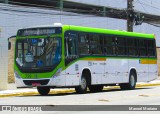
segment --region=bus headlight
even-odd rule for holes
[[[16,70],[14,73],[14,75],[16,78],[21,79],[21,78]]]

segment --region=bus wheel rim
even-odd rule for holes
[[[132,87],[135,85],[135,79],[133,75],[131,75],[130,79],[130,83]]]
[[[81,84],[81,88],[84,89],[86,88],[86,80],[83,78],[82,77]]]

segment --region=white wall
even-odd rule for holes
[[[160,15],[160,0],[134,0],[134,9],[142,12],[147,13],[158,15]]]
[[[44,10],[36,8],[31,8],[17,7],[13,7],[9,5],[0,4],[0,7],[6,8],[14,10],[32,12],[37,12],[46,13],[44,14],[38,14],[32,13],[18,12],[20,13],[15,12],[1,11],[0,9],[0,17],[2,17],[0,23],[0,27],[2,30],[1,37],[3,38],[7,38],[11,36],[16,34],[16,31],[20,28],[22,28],[32,26],[41,25],[52,24],[56,22],[60,22],[63,24],[79,25],[84,26],[95,27],[113,29],[117,29],[126,30],[126,22],[125,20],[121,20],[110,18],[98,17],[87,15],[83,15],[71,13],[62,12],[58,11],[50,10]],[[58,14],[63,14],[62,13],[66,15],[60,15]],[[68,15],[72,15],[73,16],[68,16]]]

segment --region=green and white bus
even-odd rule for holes
[[[46,95],[49,93],[50,89],[63,87],[70,88],[74,87],[77,93],[85,93],[88,87],[91,92],[101,91],[104,86],[111,85],[119,85],[123,89],[134,89],[137,82],[146,82],[151,81],[157,78],[157,60],[156,49],[155,36],[152,34],[145,34],[139,33],[105,29],[84,27],[80,26],[66,25],[56,23],[49,26],[43,26],[20,29],[18,30],[16,38],[15,52],[14,67],[15,72],[14,72],[16,83],[18,87],[37,87],[38,92],[42,95]]]

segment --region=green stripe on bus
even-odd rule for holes
[[[112,35],[116,35],[127,36],[141,38],[147,38],[154,39],[154,34],[147,34],[141,33],[131,32],[116,30],[111,30],[107,29],[93,28],[87,27],[75,26],[69,25],[65,25],[63,26],[65,30],[72,30],[84,32],[97,33],[107,34]]]

